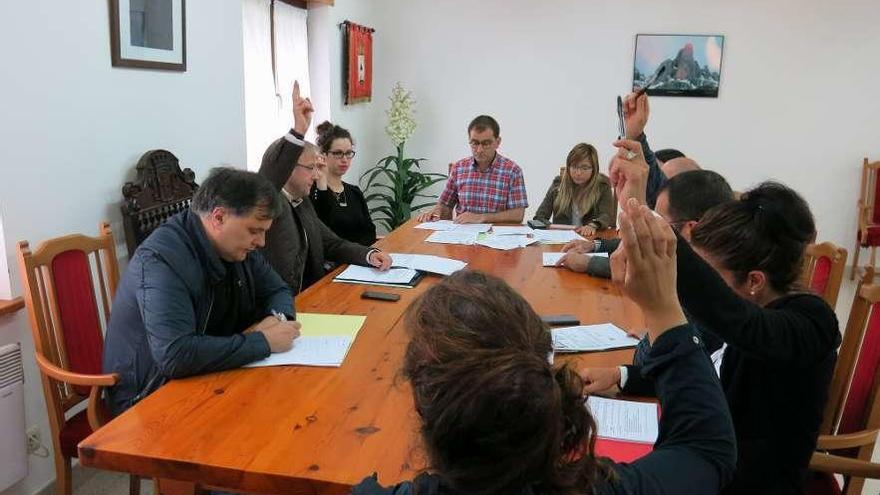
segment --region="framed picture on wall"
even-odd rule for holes
[[[647,86],[647,95],[671,96],[718,97],[724,40],[723,35],[693,35],[637,34],[636,39],[635,56],[633,74],[633,92]]]
[[[113,67],[130,67],[186,71],[185,0],[110,0],[111,58]]]

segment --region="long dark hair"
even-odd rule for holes
[[[548,329],[528,303],[502,280],[480,272],[460,271],[431,288],[409,306],[405,315],[405,324],[411,339],[406,351],[402,373],[412,386],[415,406],[421,417],[421,432],[431,468],[455,489],[474,494],[514,493],[530,486],[538,493],[568,494],[590,492],[594,483],[609,471],[594,458],[595,424],[582,399],[583,382],[573,370],[563,366],[554,370],[548,361],[552,348]]]
[[[791,291],[801,272],[804,253],[807,244],[814,241],[816,233],[814,219],[807,203],[798,193],[783,184],[775,182],[764,182],[741,196],[740,200],[724,203],[708,211],[692,231],[691,238],[692,245],[706,251],[719,260],[723,267],[733,272],[738,283],[744,283],[750,271],[757,270],[765,273],[771,287],[776,291],[783,294]]]

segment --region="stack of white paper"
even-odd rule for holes
[[[524,235],[489,235],[482,239],[477,240],[476,244],[500,250],[509,250],[521,248],[533,243],[537,241]]]
[[[444,275],[449,275],[465,267],[467,263],[462,261],[433,255],[391,253],[393,267],[400,267]]]
[[[472,245],[477,241],[478,233],[471,231],[448,230],[446,231],[436,231],[426,238],[426,242],[449,244],[457,244]]]
[[[593,325],[584,325],[552,329],[551,332],[554,352],[574,352],[597,351],[633,347],[637,345],[638,340],[631,336],[621,329],[610,323]]]
[[[610,399],[594,396],[590,396],[585,402],[597,424],[597,437],[609,439],[652,444],[656,442],[659,428],[658,419],[658,409],[656,404]]]
[[[451,220],[437,220],[418,224],[415,228],[438,231],[449,231],[472,232],[481,233],[489,231],[492,226],[489,224],[456,224]]]
[[[392,268],[383,272],[374,268],[355,265],[351,265],[335,277],[334,281],[356,282],[386,284],[409,284],[417,274],[415,270],[407,268]]]
[[[498,235],[531,235],[535,232],[530,227],[526,226],[494,226],[493,224],[492,230],[493,234]]]
[[[564,244],[574,240],[586,240],[577,234],[572,230],[534,230],[533,236],[543,244]]]

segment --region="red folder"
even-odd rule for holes
[[[631,462],[650,453],[653,449],[653,445],[649,444],[630,442],[600,438],[597,438],[595,446],[595,455],[598,457],[607,457],[617,462]]]

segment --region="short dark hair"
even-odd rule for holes
[[[218,207],[228,208],[237,216],[241,216],[249,214],[253,208],[263,208],[268,218],[275,219],[283,212],[284,205],[276,188],[268,179],[256,173],[229,167],[216,167],[211,170],[208,177],[197,190],[193,197],[191,205],[192,211],[200,215],[209,213]]]
[[[468,135],[473,130],[481,132],[487,129],[492,129],[495,138],[500,137],[500,127],[497,121],[493,117],[486,115],[479,115],[472,120],[468,127]]]
[[[707,212],[691,233],[691,244],[706,251],[718,260],[723,267],[733,272],[739,283],[745,282],[749,271],[757,270],[766,273],[771,288],[781,293],[788,292],[800,275],[805,248],[815,237],[816,230],[813,216],[807,203],[798,193],[783,184],[775,182],[764,182],[741,196],[740,200],[723,204]]]
[[[669,148],[665,149],[658,150],[654,152],[656,159],[664,163],[673,159],[677,158],[686,157],[680,150],[674,149]]]
[[[527,486],[535,487],[537,493],[571,493],[590,490],[595,482],[610,474],[605,465],[594,457],[596,423],[583,403],[583,382],[574,370],[565,366],[554,369],[547,360],[552,348],[549,330],[529,304],[501,279],[480,272],[463,270],[455,273],[429,289],[406,309],[404,320],[410,339],[405,353],[402,374],[411,384],[415,407],[421,418],[421,432],[431,468],[458,491],[475,494],[518,493]]]
[[[352,142],[353,142],[352,136],[348,130],[332,123],[328,121],[326,121],[316,127],[317,136],[316,144],[319,149],[325,154],[329,152],[334,140],[339,139],[347,139]]]
[[[700,220],[707,211],[718,205],[736,199],[730,186],[723,176],[715,172],[706,170],[693,170],[676,175],[662,185],[659,192],[666,191],[668,195],[669,215],[677,222],[685,221]]]

